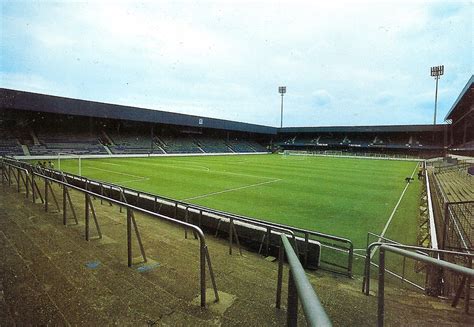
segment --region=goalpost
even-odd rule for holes
[[[57,165],[58,170],[61,170],[61,161],[62,159],[64,163],[64,160],[78,160],[78,175],[81,176],[82,176],[82,167],[81,156],[76,154],[62,153],[58,153],[57,159],[58,167]]]

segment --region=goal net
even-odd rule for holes
[[[74,174],[79,174],[77,175],[82,176],[82,166],[81,157],[80,155],[65,153],[58,153],[57,160],[57,169],[61,171],[68,171]]]

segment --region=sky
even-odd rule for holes
[[[473,1],[244,1],[225,0],[177,1],[7,1],[1,0],[0,42],[0,87],[68,97],[225,119],[279,127],[281,98],[277,87],[285,85],[283,126],[313,126],[433,124],[435,81],[430,75],[430,66],[445,65],[445,73],[439,82],[437,123],[441,123],[473,72],[474,58]]]

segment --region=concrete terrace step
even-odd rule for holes
[[[36,317],[35,321],[39,325],[45,325],[49,324],[58,325],[66,324],[66,319],[62,316],[60,311],[48,295],[41,284],[25,262],[22,257],[11,243],[3,232],[0,232],[0,245],[2,249],[0,253],[0,260],[2,260],[2,265],[0,266],[1,286],[2,297],[0,315],[0,322],[1,326],[26,325],[31,324],[31,317]]]
[[[238,325],[248,320],[249,312],[246,307],[261,312],[253,320],[261,325],[279,325],[285,320],[284,312],[276,310],[273,303],[276,278],[276,265],[272,264],[270,277],[267,270],[251,264],[262,282],[248,282],[246,277],[233,278],[228,272],[246,266],[244,257],[228,255],[225,241],[216,239],[218,251],[211,245],[211,257],[216,252],[223,260],[236,262],[228,271],[219,269],[217,273],[218,285],[229,284],[236,285],[236,289],[247,284],[239,293],[236,303],[224,318],[217,316],[209,310],[201,310],[198,306],[189,304],[199,293],[198,282],[198,242],[191,238],[185,241],[182,229],[168,226],[163,222],[137,215],[137,220],[148,256],[158,261],[160,266],[151,273],[140,273],[133,269],[126,267],[125,214],[119,212],[118,206],[100,205],[100,201],[93,201],[104,236],[104,240],[93,240],[86,242],[83,237],[83,200],[80,194],[72,194],[78,216],[81,223],[79,226],[62,226],[61,213],[45,213],[42,205],[21,200],[15,208],[19,215],[28,219],[8,219],[8,232],[14,234],[23,233],[21,237],[42,250],[49,262],[59,270],[70,271],[64,278],[77,290],[78,296],[101,294],[98,299],[92,300],[97,310],[108,317],[112,309],[114,314],[108,323],[116,321],[142,324],[146,321],[174,324],[177,320],[194,325],[211,325],[216,321],[222,320],[226,325]],[[90,270],[84,266],[86,262],[101,261],[100,269]],[[272,294],[254,303],[243,298],[251,299],[261,297],[261,291]],[[127,309],[123,299],[131,299]],[[155,231],[166,228],[166,233],[159,233]],[[55,194],[60,194],[55,186]],[[124,237],[117,240],[117,235]],[[130,310],[134,315],[127,315]],[[233,291],[230,287],[226,292]],[[144,299],[141,303],[137,298]]]
[[[60,237],[59,233],[55,231],[53,237],[49,237],[51,229],[44,224],[39,226],[23,226],[25,232],[33,238],[35,242],[58,269],[67,272],[66,279],[76,288],[78,293],[86,297],[94,293],[100,294],[95,307],[102,312],[116,312],[115,316],[122,323],[144,323],[155,315],[162,315],[171,312],[171,310],[142,295],[137,297],[143,299],[142,303],[136,302],[129,304],[127,299],[128,292],[135,292],[134,286],[120,277],[115,275],[111,269],[105,263],[108,261],[100,261],[100,265],[96,269],[92,268],[87,268],[87,263],[92,263],[97,262],[97,253],[89,253],[81,248],[74,246],[74,243],[68,244],[67,237]],[[136,307],[150,308],[149,303],[153,303],[153,315],[145,316],[138,312],[131,316]],[[119,290],[124,290],[127,294],[120,294]]]
[[[34,278],[28,278],[26,275],[24,280],[20,281],[16,280],[16,272],[10,276],[8,282],[13,284],[11,289],[16,289],[20,288],[19,294],[20,298],[17,303],[9,303],[9,310],[14,312],[19,309],[18,320],[19,325],[23,319],[30,324],[37,319],[36,315],[41,317],[38,319],[53,320],[59,319],[62,316],[67,323],[74,324],[103,324],[107,323],[107,318],[94,310],[88,299],[78,294],[76,288],[68,281],[64,275],[42,252],[38,247],[31,243],[29,238],[16,227],[10,224],[2,224],[4,231],[11,248],[9,250],[10,254],[16,252],[21,261],[17,261],[14,266],[21,266],[26,267]],[[57,310],[49,309],[50,303],[46,303],[46,311],[43,311],[43,304],[38,305],[41,311],[29,312],[29,306],[25,304],[21,298],[26,295],[22,292],[24,288],[40,293],[41,301],[45,296],[50,299],[53,305]],[[26,281],[29,283],[35,283],[35,285],[27,286],[21,282]],[[25,317],[30,312],[31,316]],[[61,311],[58,316],[57,311]],[[5,257],[11,257],[9,254]]]
[[[189,232],[189,239],[184,239],[184,230],[161,220],[139,214],[136,217],[151,268],[155,263],[160,265],[145,272],[138,272],[139,257],[132,268],[127,268],[126,227],[125,212],[120,213],[118,206],[101,205],[99,200],[92,201],[104,236],[103,240],[93,239],[87,243],[84,238],[84,196],[76,192],[71,192],[80,224],[63,226],[61,213],[45,212],[42,205],[32,203],[16,192],[14,186],[0,186],[0,270],[4,295],[0,300],[0,309],[7,308],[0,315],[0,325],[30,325],[34,323],[46,325],[108,325],[207,326],[278,326],[286,324],[286,311],[275,309],[277,264],[263,259],[259,255],[243,250],[244,256],[240,256],[235,246],[233,256],[228,255],[228,244],[226,240],[206,235],[218,287],[223,299],[220,308],[211,304],[208,308],[202,310],[196,302],[199,292],[198,243]],[[376,296],[365,297],[360,291],[361,278],[350,279],[321,272],[308,272],[308,276],[335,326],[362,326],[375,325],[376,311]],[[451,309],[447,303],[407,290],[399,290],[399,284],[386,282],[386,325],[414,325],[425,326],[436,325],[471,325],[470,317],[462,315],[461,309]],[[282,305],[286,307],[288,270],[285,266]],[[136,240],[133,234],[134,256],[140,257]],[[53,186],[61,207],[60,188]],[[299,324],[305,325],[300,307]],[[208,303],[213,303],[212,291],[208,293]],[[96,268],[85,264],[101,262]],[[91,233],[95,235],[94,225],[91,220]],[[373,280],[372,295],[376,284]],[[210,281],[208,277],[207,286],[209,291]]]
[[[198,276],[198,243],[189,232],[188,239],[184,239],[184,229],[176,228],[169,224],[151,217],[136,214],[136,218],[147,255],[161,264],[159,270],[170,270],[162,277],[166,280],[161,280],[159,284],[165,284],[173,294],[183,292],[182,297],[193,298],[197,293],[197,281],[183,289],[182,279],[186,276]],[[248,292],[259,292],[264,288],[268,292],[272,291],[275,287],[277,272],[277,264],[263,265],[255,263],[261,261],[261,257],[244,251],[246,258],[239,256],[236,247],[233,256],[229,256],[227,241],[208,236],[207,240],[209,245],[211,257],[219,261],[225,261],[226,265],[214,269],[217,279],[227,280],[230,287],[244,283],[250,284]],[[125,210],[121,214],[117,206],[110,207],[107,203],[100,207],[100,201],[94,201],[100,224],[102,231],[105,235],[121,235],[123,239],[116,239],[116,243],[102,245],[96,241],[90,241],[102,247],[107,247],[109,252],[125,261],[126,256],[125,239]],[[254,273],[251,280],[232,273],[236,270],[246,270]],[[140,255],[134,239],[134,256]],[[144,276],[151,279],[160,277],[150,274]],[[270,297],[264,301],[273,304],[274,298]],[[83,216],[81,204],[78,212],[79,216]],[[166,275],[174,276],[170,281]],[[172,266],[180,268],[175,270]],[[165,229],[165,233],[159,231]],[[84,228],[79,225],[79,229]]]
[[[70,273],[66,277],[77,289],[79,293],[100,295],[94,301],[98,310],[109,314],[114,313],[112,321],[122,324],[144,324],[148,321],[158,321],[164,316],[170,315],[182,308],[191,311],[186,305],[180,304],[180,300],[156,284],[148,282],[141,274],[134,269],[126,268],[126,260],[118,260],[112,255],[97,241],[86,242],[78,232],[77,228],[71,227],[66,228],[59,225],[57,229],[48,221],[38,222],[39,218],[33,223],[23,223],[21,227],[38,245],[58,268]],[[100,262],[98,269],[88,269],[85,264],[89,262]],[[200,314],[189,318],[199,322],[198,317],[204,315]],[[187,316],[184,312],[181,316]]]

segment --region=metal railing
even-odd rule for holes
[[[6,166],[2,165],[1,180],[2,184],[4,184],[6,178],[10,187],[12,184],[12,175],[13,175],[16,181],[17,185],[17,192],[20,193],[21,189],[20,179],[22,181],[25,188],[26,197],[28,198],[30,185],[30,175],[29,171],[25,168],[20,167],[16,166]],[[16,176],[14,171],[12,171],[12,167],[16,168],[17,169],[17,173]],[[22,173],[23,171],[24,175]]]
[[[420,247],[401,244],[388,244],[384,242],[375,242],[370,244],[367,248],[366,252],[366,256],[364,270],[364,274],[362,286],[362,291],[365,295],[369,296],[370,286],[370,282],[371,268],[370,270],[372,252],[376,247],[380,247],[384,245],[389,245],[389,246],[402,249],[415,251],[416,254],[426,257],[430,257],[426,252],[434,254],[441,254],[458,255],[467,258],[473,259],[474,255],[466,253],[460,252],[437,249]],[[424,288],[414,283],[404,279],[404,281],[413,286],[419,289],[424,290]],[[397,276],[393,273],[387,270],[390,274],[395,276],[399,278],[401,276]],[[380,267],[380,261],[378,266]]]
[[[386,244],[392,245],[412,248],[411,246],[403,244],[383,236],[370,232],[367,233],[366,248],[366,255],[361,255],[364,259],[364,273],[362,288],[362,292],[366,292],[365,291],[366,278],[370,278],[370,271],[367,271],[368,267],[373,266],[378,268],[378,265],[374,262],[371,261],[372,257],[375,255],[376,251],[373,251],[375,247],[377,245]],[[425,291],[424,285],[416,281],[409,279],[406,275],[406,271],[407,265],[404,257],[401,268],[401,272],[394,269],[390,270],[386,269],[387,273],[395,278],[399,279],[402,283],[406,283],[421,291]],[[375,246],[370,247],[373,242],[369,242],[371,237],[378,239],[375,242]],[[424,255],[427,253],[415,249],[420,254]],[[397,266],[392,268],[398,268]],[[366,294],[368,296],[368,290]]]
[[[433,206],[433,200],[431,194],[431,188],[429,174],[428,174],[426,161],[424,161],[423,164],[423,174],[424,172],[427,200],[428,208],[428,215],[430,235],[430,243],[432,248],[437,249],[438,249],[438,236],[436,228],[435,218]]]
[[[464,276],[465,288],[466,295],[465,296],[465,301],[466,313],[470,299],[469,294],[471,278],[474,277],[474,270],[469,268],[463,267],[452,263],[422,255],[402,249],[393,245],[382,244],[379,249],[379,259],[378,282],[378,299],[377,322],[377,327],[382,327],[384,324],[384,316],[385,312],[384,303],[385,271],[385,252],[391,252],[406,257],[423,262],[429,265],[434,265],[438,267],[448,269]]]
[[[46,212],[48,207],[49,201],[47,195],[48,184],[53,182],[59,184],[65,189],[71,189],[85,194],[86,208],[90,201],[90,196],[95,197],[126,208],[127,210],[127,243],[128,249],[127,253],[129,266],[131,266],[132,259],[131,232],[131,216],[134,211],[154,217],[192,230],[199,239],[200,249],[200,286],[201,306],[205,308],[206,302],[206,263],[207,263],[214,292],[216,302],[219,301],[218,293],[209,253],[204,234],[201,229],[197,226],[169,217],[111,198],[79,187],[34,171],[30,172],[31,177],[30,181],[33,197],[33,203],[35,203],[35,190],[41,195],[39,188],[35,180],[35,177],[44,179],[45,185],[45,196],[43,201]],[[13,168],[28,172],[25,168],[16,166],[10,163],[6,160],[2,160],[2,167],[7,167],[8,172]],[[88,239],[89,229],[89,209],[85,211],[86,230],[86,239]],[[6,169],[2,169],[2,185],[6,176],[10,182],[12,177],[7,176],[5,170]],[[65,204],[66,200],[66,192],[63,192],[63,200]]]
[[[297,326],[298,314],[298,302],[300,299],[308,326],[332,326],[332,324],[306,275],[304,270],[298,258],[286,236],[282,233],[281,238],[281,243],[279,251],[279,260],[277,285],[276,308],[281,309],[281,296],[283,273],[283,264],[286,256],[289,266],[288,292],[287,315],[287,326]]]
[[[320,156],[337,157],[350,157],[367,158],[380,159],[405,160],[420,161],[420,156],[415,156],[396,154],[386,154],[375,152],[354,152],[348,151],[326,150],[317,151],[311,150],[284,150],[283,155],[287,154],[292,155]],[[357,148],[356,146],[351,149]]]
[[[192,211],[199,214],[201,219],[203,214],[210,215],[214,215],[229,220],[229,253],[232,253],[232,235],[234,235],[238,243],[238,237],[236,232],[232,231],[234,221],[238,221],[266,229],[265,237],[267,252],[270,245],[270,236],[273,231],[279,233],[286,233],[292,236],[297,254],[300,255],[297,243],[297,239],[304,243],[303,256],[304,254],[304,265],[307,266],[308,260],[309,247],[312,240],[311,237],[316,238],[323,248],[347,254],[347,265],[342,265],[338,263],[329,261],[332,257],[323,258],[321,261],[330,267],[321,267],[321,268],[352,277],[353,269],[353,244],[351,240],[345,238],[309,230],[263,220],[257,219],[213,209],[158,195],[131,189],[111,183],[93,180],[91,180],[85,177],[49,169],[43,169],[44,173],[50,176],[64,176],[69,179],[83,182],[88,190],[93,184],[99,188],[99,194],[115,191],[134,196],[138,199],[143,198],[153,201],[153,211],[156,211],[156,207],[163,203],[173,206],[175,211],[174,217],[178,218],[178,209],[184,209],[185,212]],[[19,161],[13,161],[18,164],[24,166],[34,167],[27,163]],[[297,234],[301,234],[300,238]]]

